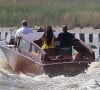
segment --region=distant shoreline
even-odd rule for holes
[[[95,29],[92,27],[85,27],[82,29],[78,27],[75,28],[70,30],[71,29],[67,30],[72,33],[100,33],[100,29]],[[10,29],[15,30],[19,29],[17,28],[19,27],[0,27],[0,32],[3,31],[9,31]],[[62,31],[62,27],[55,27],[54,30],[60,32]],[[35,29],[34,28],[34,30],[35,30]]]
[[[82,29],[78,27],[75,28],[70,30],[71,29],[67,30],[72,33],[100,33],[100,29],[95,29],[92,27],[85,27]],[[58,27],[57,29],[56,27],[56,31],[62,31],[62,27]]]
[[[91,26],[97,29],[98,28],[100,28],[100,4],[99,6],[100,0],[67,0],[34,0],[0,0],[0,26],[20,26],[20,24],[21,20],[26,19],[30,23],[28,24],[32,26],[36,25],[43,26],[48,24],[49,25],[55,26],[60,25],[66,24],[69,26],[69,30],[70,29],[74,27],[79,27],[84,28],[82,27],[87,27]]]

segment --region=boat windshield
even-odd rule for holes
[[[43,54],[41,50],[36,44],[26,41],[22,39],[20,39],[19,44],[19,48],[21,48],[26,52],[33,54],[36,56],[41,57],[42,53]]]

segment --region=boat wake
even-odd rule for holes
[[[6,62],[5,58],[1,57],[0,58],[0,74],[8,75],[9,74],[20,75],[20,72],[16,72],[11,69],[10,65]]]
[[[0,67],[1,71],[3,69],[10,71],[9,70],[11,71],[11,69],[7,62],[6,63],[6,59],[5,61],[4,59],[0,57]]]
[[[6,59],[3,54],[3,52],[1,55],[1,49],[0,52],[0,90],[9,90],[7,89],[12,90],[100,90],[100,62],[92,62],[89,67],[85,70],[86,71],[75,76],[73,76],[73,75],[69,77],[67,76],[61,75],[50,78],[48,75],[44,74],[36,76],[28,76],[21,73],[20,74],[18,73],[13,72],[8,64],[5,59]],[[100,61],[100,58],[99,59]]]
[[[3,90],[8,90],[8,87],[11,90],[100,90],[100,62],[95,62],[91,63],[87,70],[85,70],[85,73],[81,73],[75,76],[69,77],[63,75],[57,76],[51,78],[47,75],[43,74],[38,76],[33,76],[35,77],[25,75],[21,73],[20,74],[16,74],[12,71],[10,67],[6,62],[5,58],[4,58],[0,56],[0,89]]]
[[[100,62],[92,62],[86,71],[87,74],[92,74],[92,73],[96,74],[100,74]]]

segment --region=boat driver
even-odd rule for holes
[[[32,29],[28,27],[28,24],[26,20],[22,20],[21,25],[22,23],[22,27],[17,30],[15,36],[16,37],[20,37],[22,33],[23,34],[33,33]]]
[[[15,34],[15,44],[17,44],[17,40],[19,43],[20,41],[19,42],[20,38],[22,38],[21,35],[24,34],[33,33],[32,28],[29,27],[27,21],[26,20],[22,20],[21,25],[22,23],[22,27],[17,30]]]

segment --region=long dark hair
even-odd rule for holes
[[[53,35],[53,31],[51,26],[47,26],[45,32],[44,36],[44,40],[45,40],[47,45],[50,45],[52,43]]]

